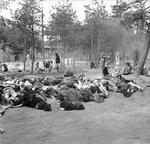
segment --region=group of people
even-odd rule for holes
[[[37,73],[40,72],[44,71],[49,72],[51,72],[53,67],[53,61],[52,60],[50,61],[43,61],[43,63],[44,69],[40,68],[40,66],[39,62],[36,63],[35,70]],[[55,53],[55,67],[58,73],[60,70],[60,57],[58,53]]]
[[[115,66],[115,72],[113,73],[117,73],[118,75],[118,73],[124,75],[128,75],[133,74],[135,70],[136,70],[138,65],[134,66],[132,66],[130,62],[126,62],[125,68],[124,69],[122,73],[121,71],[121,67],[118,65]],[[148,75],[148,73],[146,67],[144,66],[142,70],[141,75],[149,76]]]
[[[114,68],[114,71],[111,75],[109,71],[109,66],[107,64],[107,62],[102,69],[102,73],[104,77],[104,78],[109,79],[111,76],[112,74],[115,78],[117,75],[128,75],[133,74],[134,70],[135,70],[128,61],[127,63],[126,61],[126,65],[123,71],[121,71],[121,67],[118,65],[117,64]]]
[[[131,63],[127,62],[125,67],[122,73],[121,70],[119,66],[116,68],[114,73],[111,73],[109,70],[109,66],[107,66],[107,63],[102,70],[103,78],[105,80],[107,87],[107,89],[117,92],[121,92],[126,97],[128,97],[133,93],[138,90],[143,91],[143,88],[142,88],[138,85],[132,80],[125,79],[123,76],[123,75],[127,75],[132,74],[134,70],[130,64]]]

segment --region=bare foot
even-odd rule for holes
[[[65,109],[64,108],[60,108],[60,110],[64,111]]]
[[[5,111],[6,110],[1,110],[0,113],[0,117],[2,117],[4,115]]]
[[[0,128],[0,134],[3,134],[5,132],[4,129]]]

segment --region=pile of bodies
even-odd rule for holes
[[[92,80],[88,78],[84,75],[83,74],[77,77],[74,76],[73,73],[69,72],[64,75],[65,76],[59,77],[46,77],[30,79],[25,78],[21,79],[22,78],[16,78],[6,77],[0,76],[0,104],[2,105],[2,109],[0,112],[1,115],[3,115],[5,111],[9,108],[14,108],[24,106],[30,107],[46,111],[50,111],[52,110],[51,105],[48,101],[48,99],[54,99],[59,102],[60,102],[60,109],[67,110],[81,110],[85,109],[84,104],[83,102],[87,102],[94,101],[98,103],[102,103],[109,95],[109,91],[117,92],[121,93],[126,97],[128,97],[138,90],[142,90],[140,86],[139,86],[131,80],[127,80],[125,79],[120,75],[116,76],[116,77],[109,80],[103,79],[96,79]]]

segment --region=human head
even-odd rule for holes
[[[128,62],[125,63],[127,64],[125,65],[130,66],[130,63]]]
[[[108,63],[105,63],[105,67],[108,67]]]
[[[124,78],[119,74],[117,75],[116,76],[117,79],[122,80]]]
[[[51,110],[51,105],[49,104],[45,104],[41,102],[39,103],[37,103],[35,107],[37,109],[47,111],[51,111],[52,109]]]
[[[56,56],[58,56],[58,53],[55,53]]]
[[[15,105],[19,105],[21,102],[21,100],[17,97],[15,97],[14,101]]]

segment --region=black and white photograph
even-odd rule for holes
[[[150,144],[150,40],[150,0],[0,0],[0,144]]]

